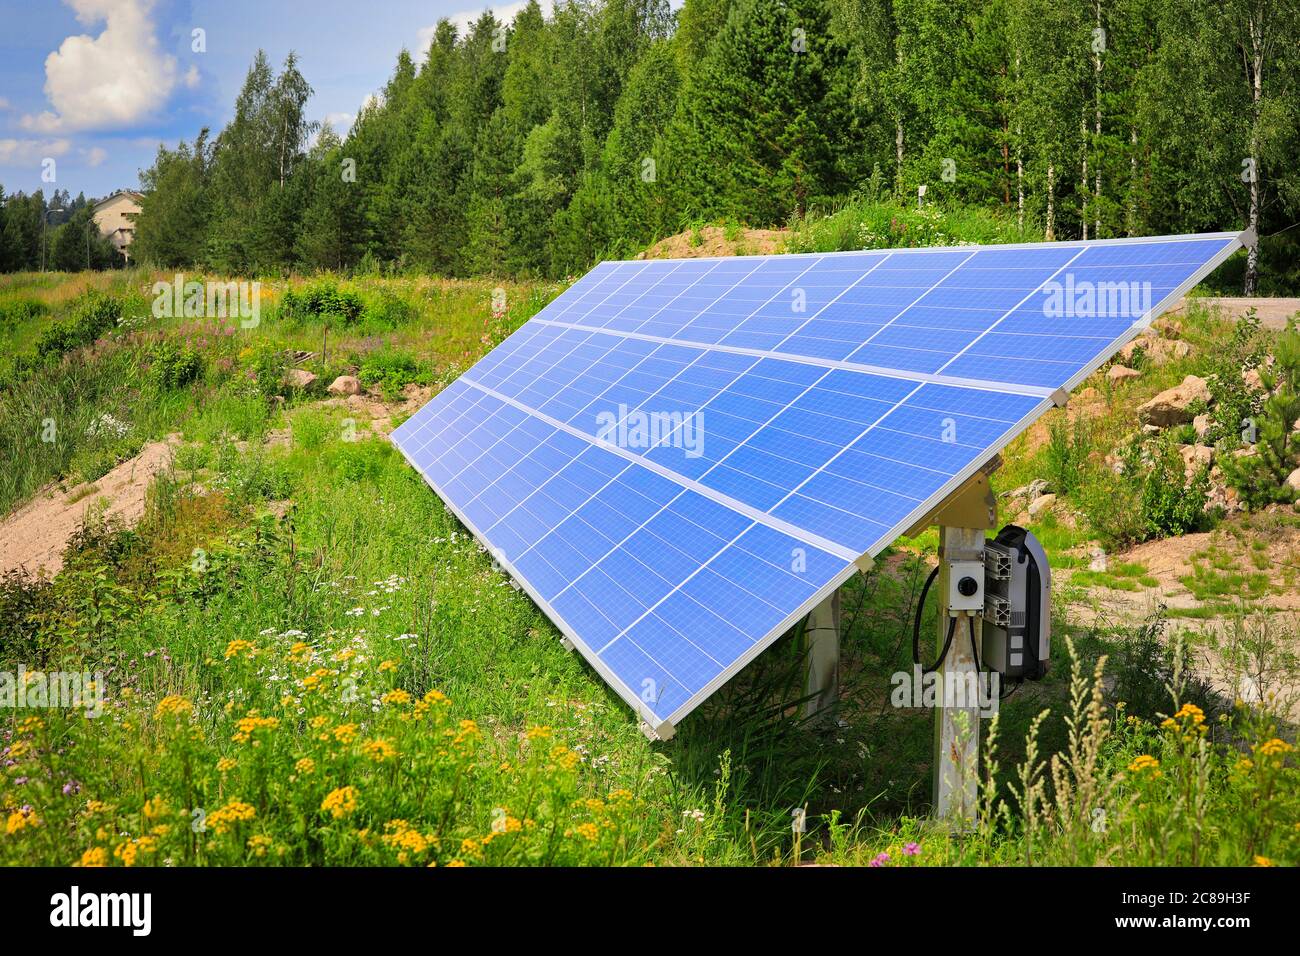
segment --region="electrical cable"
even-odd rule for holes
[[[922,589],[914,619],[913,640],[913,659],[915,664],[922,664],[920,652],[920,635],[921,621],[926,598],[930,588],[939,572],[939,566],[935,567],[927,579]],[[922,673],[930,673],[936,671],[945,660],[955,634],[956,618],[952,616],[950,620],[946,638],[938,657],[934,664],[928,667],[922,666]]]

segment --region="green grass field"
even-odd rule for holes
[[[890,706],[890,674],[910,668],[911,613],[934,546],[932,533],[901,545],[844,589],[843,698],[836,724],[801,722],[801,635],[789,634],[685,722],[670,743],[648,742],[628,709],[508,580],[366,416],[321,394],[333,376],[354,370],[398,423],[404,389],[441,387],[561,291],[558,284],[508,283],[494,310],[495,283],[400,278],[266,283],[260,324],[151,316],[150,273],[0,277],[0,510],[9,511],[52,482],[88,487],[149,442],[180,433],[174,465],[151,485],[144,517],[132,528],[95,518],[94,506],[54,580],[15,573],[0,579],[0,672],[15,673],[69,671],[102,673],[103,714],[30,705],[0,709],[0,862],[7,864],[789,865],[810,862],[899,866],[955,864],[1293,864],[1300,861],[1300,780],[1281,701],[1244,704],[1189,676],[1164,620],[1136,626],[1083,625],[1057,607],[1053,674],[1003,703],[983,781],[981,824],[963,833],[928,822],[933,713]],[[1004,490],[1082,452],[1067,440],[1012,447],[997,485]],[[85,315],[88,288],[117,303],[115,324],[64,350],[46,332]],[[1245,606],[1239,621],[1263,650],[1294,634]],[[306,392],[282,385],[288,350],[316,353],[301,365],[320,377]],[[1144,587],[1145,568],[1117,563],[1097,583],[1116,589]],[[1043,536],[1062,557],[1088,536],[1048,521]],[[334,295],[330,310],[312,313],[301,301],[327,285]],[[1217,595],[1210,557],[1194,586]],[[807,832],[793,832],[794,810],[807,810]]]

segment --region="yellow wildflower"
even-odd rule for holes
[[[179,718],[192,713],[193,708],[191,703],[185,698],[179,695],[168,695],[159,702],[155,710],[155,719],[160,719],[166,717],[174,717]]]
[[[332,791],[323,799],[321,810],[330,813],[333,818],[340,819],[354,812],[357,808],[357,790],[349,785]]]
[[[396,661],[389,659],[391,660],[386,660],[380,663],[377,670],[382,673],[394,671],[397,669],[398,665]]]
[[[313,774],[315,770],[315,763],[313,759],[309,757],[304,757],[295,762],[295,772],[304,776],[309,776]]]
[[[1140,772],[1146,770],[1158,771],[1159,765],[1159,760],[1153,756],[1147,755],[1141,755],[1133,760],[1128,769],[1133,772]]]
[[[250,658],[256,655],[257,651],[256,647],[252,642],[242,639],[236,639],[229,642],[224,653],[224,658],[227,660],[233,659],[243,655]]]
[[[108,853],[103,847],[92,847],[83,852],[79,861],[76,865],[82,867],[105,867],[108,863]]]
[[[363,743],[362,752],[374,762],[381,763],[397,756],[397,750],[391,742],[385,739],[380,738]]]
[[[248,849],[257,857],[264,857],[271,846],[273,842],[271,837],[259,834],[250,837],[247,843]]]
[[[411,703],[412,697],[410,693],[401,689],[395,689],[388,692],[381,697],[381,702],[385,704],[398,705],[407,705]]]
[[[251,821],[255,816],[255,810],[251,805],[238,801],[232,801],[215,811],[207,817],[207,824],[218,834],[223,834],[227,832],[239,823]]]

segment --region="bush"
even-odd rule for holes
[[[380,350],[367,355],[361,365],[358,376],[362,384],[369,388],[378,388],[390,401],[399,396],[402,388],[409,383],[428,384],[430,377],[408,353],[396,350]]]
[[[170,340],[163,340],[150,347],[148,355],[148,382],[160,392],[181,387],[199,379],[203,371],[203,362],[197,351],[191,346],[181,346]]]
[[[282,299],[281,310],[285,316],[295,320],[313,320],[351,325],[357,322],[365,308],[361,297],[355,292],[339,289],[333,283],[322,283],[296,292],[292,290],[287,291]]]
[[[416,317],[416,311],[408,302],[384,289],[380,293],[377,299],[365,307],[364,322],[370,328],[376,330],[392,330],[407,324]]]
[[[1260,323],[1254,309],[1250,309],[1234,327],[1226,342],[1221,342],[1208,352],[1210,364],[1203,374],[1214,400],[1211,427],[1205,439],[1210,444],[1225,441],[1235,444],[1238,440],[1247,419],[1255,418],[1261,410],[1263,395],[1249,387],[1243,380],[1242,373],[1260,366],[1266,351],[1260,335]]]
[[[48,314],[48,307],[36,300],[24,299],[0,305],[0,328],[16,328],[25,323]]]
[[[1300,437],[1292,431],[1293,424],[1300,416],[1300,333],[1293,324],[1278,340],[1274,349],[1273,367],[1258,366],[1266,397],[1254,420],[1256,439],[1253,454],[1238,457],[1233,455],[1224,456],[1222,466],[1227,483],[1238,491],[1243,502],[1253,510],[1274,503],[1290,503],[1296,499],[1296,491],[1286,483],[1287,478],[1300,464]]]
[[[1189,478],[1173,442],[1164,438],[1149,442],[1132,442],[1120,449],[1121,473],[1117,474],[1108,469],[1094,469],[1078,480],[1080,508],[1099,537],[1108,545],[1127,545],[1155,538],[1179,535],[1202,529],[1212,520],[1205,510],[1209,488],[1208,470],[1202,468]]]
[[[84,294],[75,301],[68,318],[54,323],[45,330],[37,341],[35,348],[38,356],[43,359],[53,356],[58,356],[92,343],[106,332],[115,327],[122,314],[121,303],[116,299],[93,290]]]

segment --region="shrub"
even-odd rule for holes
[[[397,350],[386,349],[374,352],[364,358],[358,376],[362,384],[369,388],[377,387],[390,400],[396,398],[404,386],[410,383],[427,384],[430,377],[409,353]]]
[[[1274,349],[1274,363],[1271,368],[1260,364],[1259,371],[1267,396],[1254,419],[1256,438],[1253,454],[1241,456],[1224,455],[1222,466],[1226,481],[1238,491],[1244,504],[1253,509],[1277,502],[1290,503],[1296,499],[1296,490],[1285,483],[1287,478],[1300,464],[1300,437],[1292,431],[1293,424],[1300,416],[1300,333],[1293,324],[1278,340]]]
[[[171,340],[164,339],[150,347],[148,355],[148,382],[160,392],[181,387],[199,379],[203,371],[203,362],[197,351],[190,345],[181,346]]]
[[[92,343],[106,332],[115,327],[122,314],[121,302],[98,291],[91,290],[79,297],[74,303],[69,318],[51,324],[40,336],[35,347],[37,355],[42,359],[63,354]]]
[[[384,289],[375,300],[365,307],[364,321],[367,326],[375,330],[391,330],[409,323],[416,317],[416,310],[403,299]]]
[[[287,317],[297,320],[307,319],[330,322],[338,322],[344,325],[354,324],[361,316],[365,308],[361,297],[355,292],[338,289],[336,285],[327,282],[307,287],[300,291],[288,290],[281,301],[281,310]]]
[[[1260,334],[1260,323],[1254,309],[1250,309],[1233,328],[1231,335],[1208,352],[1210,365],[1203,373],[1214,401],[1211,425],[1206,441],[1210,443],[1226,441],[1235,445],[1247,419],[1256,417],[1260,412],[1263,395],[1249,387],[1243,380],[1243,372],[1259,367],[1266,352]]]
[[[36,300],[23,299],[0,305],[0,328],[15,328],[25,323],[46,315],[49,311],[47,306]]]

